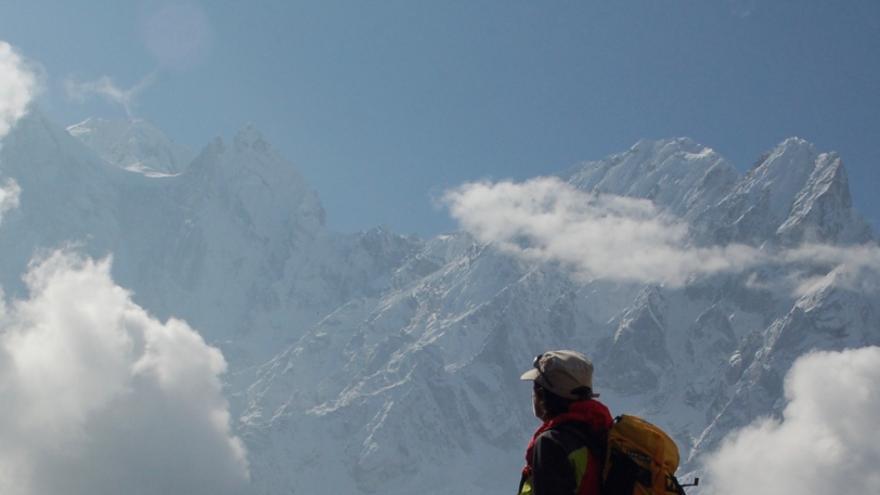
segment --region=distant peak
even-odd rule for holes
[[[187,166],[192,156],[189,149],[174,142],[160,129],[148,121],[140,118],[116,118],[90,117],[83,121],[66,128],[67,132],[91,149],[109,163],[123,169],[148,175],[153,174],[171,174],[180,172]]]
[[[269,150],[270,146],[253,123],[248,123],[236,133],[233,140],[235,147],[239,149],[252,149],[256,151],[265,152]]]
[[[788,151],[801,150],[805,152],[813,154],[815,152],[815,148],[814,144],[800,137],[793,136],[785,139],[775,147],[775,151]]]
[[[780,146],[814,146],[808,141],[800,137],[796,136],[792,136],[783,140],[780,144]]]
[[[812,169],[817,156],[817,152],[814,145],[810,142],[804,139],[797,137],[789,137],[781,142],[764,156],[762,160],[757,163],[752,173],[765,174],[775,174],[774,170],[786,170],[797,169],[802,170],[802,173],[806,173]]]
[[[679,146],[684,147],[693,147],[700,146],[696,141],[691,138],[683,136],[678,137],[674,137],[665,139],[656,140],[658,144]]]
[[[700,153],[711,149],[703,145],[688,137],[672,137],[674,138],[656,139],[641,139],[634,144],[630,149],[631,152],[648,152],[673,151],[680,151],[690,153]]]
[[[100,117],[90,117],[78,123],[69,126],[65,129],[72,135],[77,136],[97,131],[106,132],[118,133],[127,129],[136,130],[143,132],[162,133],[157,127],[148,121],[141,118],[122,118],[116,119]]]

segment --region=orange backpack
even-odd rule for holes
[[[636,416],[624,415],[616,417],[607,437],[602,491],[602,495],[685,495],[684,489],[674,475],[680,460],[677,446],[671,438],[658,427]],[[684,486],[695,486],[700,482],[698,477],[694,483]]]

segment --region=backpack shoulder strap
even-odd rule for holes
[[[552,429],[564,432],[576,441],[579,446],[586,446],[590,451],[594,455],[601,459],[605,458],[606,451],[607,433],[601,434],[593,431],[586,423],[575,421],[571,421],[557,425]]]

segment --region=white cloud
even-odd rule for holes
[[[97,262],[60,251],[32,265],[25,278],[31,298],[0,305],[0,388],[3,398],[0,421],[0,491],[11,495],[122,493],[130,494],[203,493],[239,493],[247,482],[247,464],[243,445],[230,431],[228,407],[218,377],[227,367],[221,353],[208,345],[185,322],[173,319],[162,324],[131,301],[130,294],[111,280],[109,259]]]
[[[782,261],[789,263],[819,265],[831,267],[827,274],[820,276],[802,278],[795,288],[796,294],[801,295],[809,293],[830,283],[837,287],[842,287],[857,292],[869,294],[876,294],[880,293],[877,276],[880,272],[880,247],[874,245],[850,246],[845,247],[813,244],[808,244],[781,253],[780,257]]]
[[[880,407],[880,347],[866,347],[842,352],[817,352],[798,359],[787,376],[785,389],[788,402],[781,420],[763,419],[727,437],[718,451],[709,456],[706,462],[707,492],[716,495],[740,494],[767,495],[787,494],[812,495],[835,493],[875,493],[880,485],[880,431],[877,427]]]
[[[6,213],[18,207],[21,189],[17,182],[13,179],[9,178],[0,187],[0,223],[2,223],[3,218]]]
[[[37,91],[37,76],[29,65],[8,43],[0,41],[0,138],[4,137],[19,118],[25,115],[29,105]]]
[[[703,248],[688,246],[686,225],[662,213],[648,200],[583,192],[556,178],[539,178],[524,182],[470,183],[446,192],[443,200],[462,227],[483,242],[492,242],[502,249],[529,260],[565,263],[583,277],[681,285],[691,276],[746,268],[764,262],[764,253],[745,245]]]
[[[563,263],[580,277],[680,286],[693,277],[723,272],[742,272],[766,264],[786,265],[791,267],[787,278],[767,282],[786,286],[800,296],[826,283],[831,277],[837,286],[848,286],[856,290],[877,290],[875,274],[880,273],[880,249],[875,245],[846,247],[822,245],[806,245],[793,249],[772,252],[740,244],[700,247],[689,244],[687,223],[662,213],[649,200],[584,192],[557,178],[538,178],[520,183],[506,181],[469,183],[445,192],[442,200],[464,229],[483,242],[492,243],[501,249],[526,260]],[[820,277],[801,275],[799,269],[805,265],[827,267]]]
[[[0,393],[4,399],[0,416],[0,493],[15,495],[121,493],[136,495],[178,493],[230,494],[243,492],[248,482],[248,467],[243,443],[232,434],[228,409],[219,377],[227,368],[221,352],[211,347],[183,321],[171,319],[163,323],[151,317],[131,300],[130,294],[111,280],[109,259],[97,262],[60,250],[32,263],[25,278],[30,298],[7,302],[0,288]],[[38,77],[9,45],[0,41],[0,138],[24,115],[36,91]],[[135,97],[153,81],[151,75],[130,89],[120,89],[107,77],[86,83],[67,82],[68,91],[74,99],[96,94],[122,105],[130,115]],[[18,206],[21,190],[15,181],[0,182],[0,216]]]
[[[92,81],[78,81],[72,78],[65,79],[64,84],[68,97],[77,102],[83,102],[90,96],[95,95],[122,106],[128,117],[133,117],[133,108],[140,93],[153,84],[156,78],[155,73],[150,73],[130,88],[126,89],[120,87],[108,76],[102,76]]]

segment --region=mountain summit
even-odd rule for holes
[[[99,118],[89,118],[84,121],[66,128],[69,133],[110,163],[126,170],[147,175],[160,175],[175,174],[184,170],[192,159],[192,152],[185,147],[174,142],[155,126],[142,119],[115,120]]]
[[[803,241],[845,243],[860,243],[873,239],[869,226],[853,208],[846,174],[841,161],[836,153],[818,153],[813,144],[794,136],[785,140],[762,157],[702,221],[718,226],[716,234],[718,241],[760,243],[770,240],[790,244]]]
[[[648,199],[670,212],[682,217],[691,218],[703,211],[732,187],[737,177],[736,169],[711,148],[701,145],[689,138],[676,138],[663,140],[641,140],[625,152],[612,155],[603,160],[583,163],[563,174],[563,178],[582,190]]]

